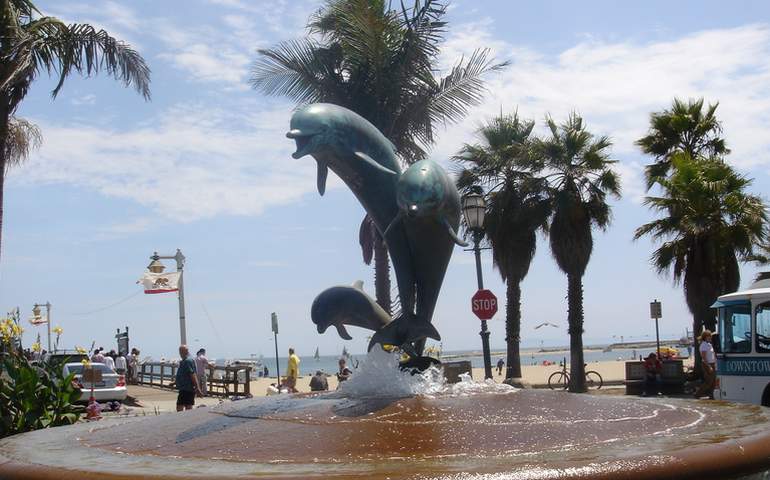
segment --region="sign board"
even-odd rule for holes
[[[83,369],[82,380],[83,382],[92,383],[97,383],[102,382],[103,378],[101,369],[96,369],[87,367]]]
[[[121,333],[118,328],[118,332],[115,337],[116,337],[119,355],[123,356],[127,356],[129,352],[129,344],[128,327],[126,327],[126,331]]]
[[[476,291],[471,300],[472,307],[472,311],[480,320],[489,320],[498,312],[498,302],[496,296],[491,291],[484,289]]]
[[[278,318],[276,313],[272,311],[271,315],[271,319],[272,329],[273,333],[278,334]]]
[[[657,319],[662,318],[662,303],[656,300],[650,303],[650,315],[652,319]]]

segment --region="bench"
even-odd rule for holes
[[[662,364],[660,388],[661,393],[668,394],[681,394],[684,390],[685,378],[683,360],[664,360]],[[643,361],[629,361],[625,363],[626,372],[625,379],[626,395],[639,395],[643,393],[646,374]]]

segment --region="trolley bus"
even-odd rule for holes
[[[718,335],[715,342],[715,348],[717,352],[717,373],[720,384],[715,393],[716,397],[725,400],[770,406],[770,273],[763,273],[748,289],[720,296],[712,307],[718,309]]]

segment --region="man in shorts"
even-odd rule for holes
[[[195,401],[195,395],[202,396],[202,393],[199,387],[194,360],[189,355],[189,351],[187,345],[182,345],[178,348],[181,359],[177,368],[175,380],[173,383],[179,391],[176,407],[177,412],[184,410],[189,410],[193,408]]]

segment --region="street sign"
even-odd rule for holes
[[[498,312],[498,304],[496,296],[491,291],[484,289],[476,291],[472,298],[472,311],[480,320],[489,320]]]
[[[650,315],[652,319],[657,319],[662,318],[662,303],[656,300],[652,302],[650,302]]]
[[[278,318],[276,313],[272,312],[271,314],[272,332],[276,334],[278,334]]]

